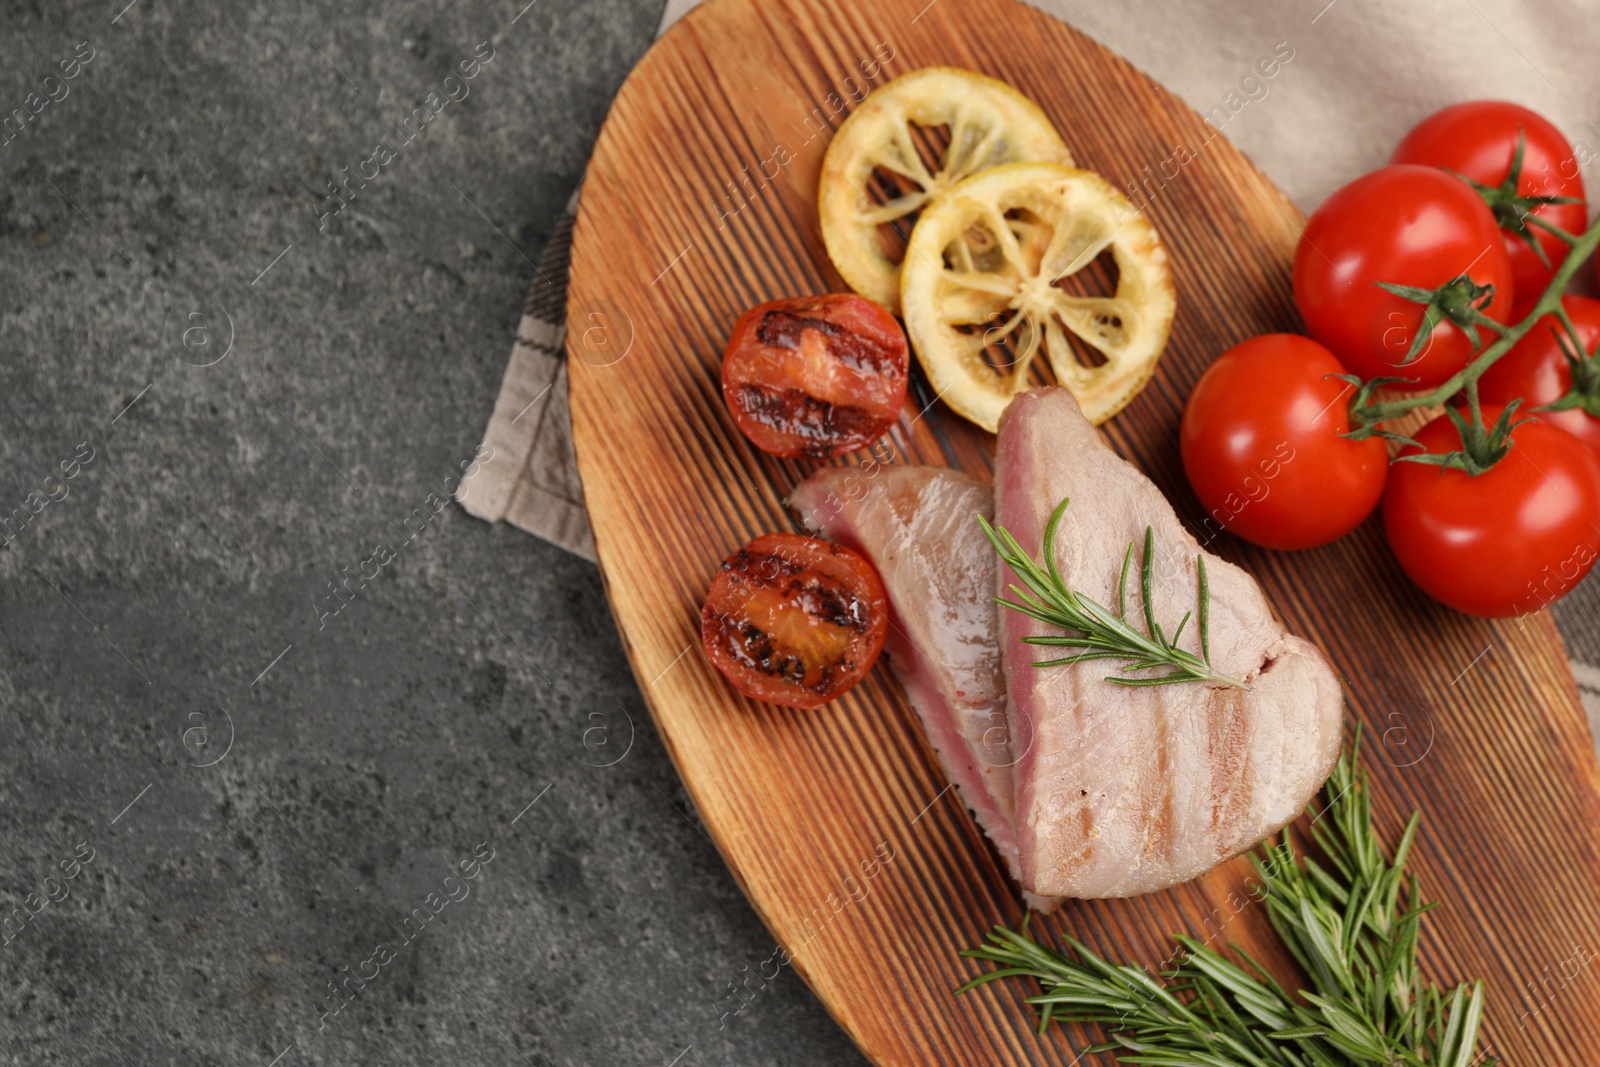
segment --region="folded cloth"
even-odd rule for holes
[[[1591,59],[1591,16],[1582,5],[1551,5],[1535,0],[1469,0],[1465,5],[1432,0],[1401,5],[1375,0],[1311,0],[1241,6],[1230,0],[1169,0],[1131,5],[1115,0],[1029,0],[1120,54],[1167,87],[1219,128],[1306,212],[1342,183],[1383,163],[1404,132],[1424,116],[1453,102],[1490,97],[1517,101],[1547,116],[1571,138],[1589,190],[1600,190],[1600,129],[1584,110],[1600,89],[1600,68]],[[483,444],[494,451],[477,478],[463,482],[457,498],[469,513],[495,523],[503,520],[593,561],[594,551],[572,449],[564,357],[565,294],[575,196],[542,255]],[[1555,610],[1592,722],[1600,722],[1600,588],[1590,580],[1558,604]],[[662,31],[686,13],[698,0],[667,0]]]
[[[490,522],[505,521],[594,562],[593,542],[584,508],[572,442],[564,352],[565,308],[570,248],[576,205],[575,194],[541,255],[497,399],[480,451],[486,457],[476,478],[462,481],[456,498],[469,513]]]

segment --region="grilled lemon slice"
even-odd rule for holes
[[[1052,164],[1014,163],[983,171],[952,188],[924,211],[913,232],[904,261],[901,302],[908,336],[934,391],[961,415],[992,432],[1013,395],[1027,386],[1029,366],[1044,351],[1059,383],[1072,391],[1087,418],[1099,425],[1124,407],[1149,379],[1167,339],[1176,304],[1166,254],[1156,230],[1107,180],[1095,173]],[[1120,275],[1112,296],[1075,296],[1054,284],[1087,266],[1109,248]],[[1099,356],[1081,360],[1068,338],[1073,335]]]
[[[854,290],[894,311],[899,311],[900,269],[880,240],[880,226],[895,223],[920,210],[958,182],[988,167],[1019,161],[1044,161],[1071,165],[1071,155],[1044,113],[1021,93],[998,80],[957,68],[931,67],[910,72],[874,90],[840,127],[827,150],[819,185],[819,215],[826,248],[839,273]],[[918,150],[913,127],[948,127],[950,143],[931,172]],[[901,194],[879,204],[869,189],[879,168],[890,173]]]

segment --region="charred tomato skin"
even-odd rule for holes
[[[1504,101],[1478,100],[1449,106],[1423,120],[1404,137],[1393,154],[1392,162],[1445,168],[1486,186],[1499,187],[1508,177],[1520,133],[1524,141],[1524,155],[1516,192],[1522,196],[1572,197],[1580,203],[1539,205],[1530,214],[1576,235],[1587,227],[1587,212],[1582,175],[1572,147],[1560,130],[1539,114],[1523,106]],[[1502,226],[1503,242],[1510,261],[1518,301],[1533,300],[1544,290],[1568,253],[1568,246],[1553,233],[1529,226],[1529,235],[1542,247],[1550,264],[1546,265],[1524,235]]]
[[[879,304],[854,294],[825,294],[771,301],[747,310],[736,323],[723,357],[721,380],[724,398],[738,428],[755,446],[778,457],[823,459],[842,455],[872,443],[894,424],[905,398],[909,365],[906,338],[895,318]]]
[[[1465,613],[1491,618],[1519,616],[1540,610],[1575,588],[1595,563],[1600,546],[1595,520],[1600,517],[1600,459],[1571,434],[1536,418],[1512,429],[1510,453],[1484,473],[1473,476],[1463,470],[1397,461],[1390,472],[1382,506],[1387,537],[1400,566],[1418,587],[1438,601]],[[1460,449],[1460,436],[1448,418],[1441,415],[1417,432],[1414,439],[1430,454]],[[1482,410],[1485,423],[1491,426],[1503,409],[1485,403]],[[1401,455],[1417,452],[1410,446]]]
[[[1540,419],[1575,435],[1600,457],[1600,420],[1578,407],[1557,411],[1535,411],[1531,409],[1560,400],[1572,388],[1572,375],[1559,338],[1566,334],[1554,316],[1548,315],[1534,324],[1523,338],[1490,366],[1479,381],[1481,400],[1502,405],[1520,397],[1523,401],[1521,413],[1538,415]],[[1600,300],[1577,295],[1567,295],[1561,300],[1581,339],[1585,357],[1600,348]]]
[[[1293,260],[1294,297],[1311,337],[1328,348],[1349,371],[1366,379],[1383,376],[1413,379],[1420,390],[1441,384],[1469,363],[1474,348],[1464,332],[1448,320],[1437,323],[1416,359],[1404,361],[1425,314],[1423,306],[1378,287],[1381,282],[1432,290],[1466,274],[1479,286],[1493,286],[1493,297],[1480,309],[1493,320],[1507,321],[1515,299],[1512,270],[1495,216],[1474,189],[1441,169],[1413,165],[1390,165],[1362,176],[1335,191],[1310,217]]]
[[[701,616],[702,641],[707,657],[741,693],[753,699],[803,709],[826,703],[853,687],[872,668],[882,649],[888,625],[888,601],[879,575],[864,557],[841,545],[792,533],[760,536],[726,559],[713,580]]]
[[[1252,543],[1278,550],[1306,549],[1328,543],[1355,528],[1375,509],[1382,497],[1388,465],[1387,450],[1379,437],[1356,441],[1340,436],[1350,429],[1348,407],[1351,385],[1335,376],[1346,372],[1334,355],[1317,342],[1294,334],[1271,334],[1251,338],[1229,349],[1206,370],[1188,398],[1180,430],[1181,455],[1189,482],[1208,513],[1202,527],[1210,537],[1223,528]]]

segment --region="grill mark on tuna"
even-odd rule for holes
[[[1235,690],[1224,690],[1217,695],[1217,712],[1209,719],[1208,762],[1212,779],[1211,827],[1219,840],[1229,837],[1224,829],[1239,820],[1240,811],[1247,810],[1252,788],[1245,774],[1245,759],[1247,736],[1247,721],[1242,694]]]
[[[1256,783],[1249,771],[1249,716],[1243,692],[1228,688],[1213,688],[1216,709],[1209,722],[1209,759],[1212,777],[1212,828],[1219,845],[1219,859],[1231,855],[1219,844],[1237,835],[1234,828],[1244,823],[1255,795]],[[1252,685],[1269,673],[1282,655],[1281,649],[1268,649],[1258,667],[1245,677]]]
[[[1092,797],[1090,802],[1079,805],[1081,833],[1078,844],[1067,861],[1068,865],[1076,867],[1087,867],[1092,866],[1094,833],[1096,822]],[[1103,793],[1101,799],[1103,803],[1105,799]]]
[[[1173,839],[1175,789],[1171,756],[1171,726],[1167,710],[1163,705],[1151,710],[1157,716],[1156,763],[1156,780],[1164,786],[1158,790],[1144,851],[1147,857],[1155,858],[1168,850]]]

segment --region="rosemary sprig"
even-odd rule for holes
[[[1140,592],[1146,631],[1142,632],[1126,620],[1126,590],[1135,545],[1130,541],[1118,582],[1116,612],[1068,588],[1056,567],[1055,539],[1058,526],[1071,500],[1067,497],[1057,506],[1044,530],[1042,545],[1043,566],[1031,559],[1005,527],[996,528],[980,515],[979,522],[997,553],[1025,587],[1009,586],[1020,603],[996,597],[997,603],[1069,632],[1066,636],[1029,636],[1024,643],[1082,649],[1071,656],[1033,663],[1035,667],[1060,666],[1101,659],[1124,659],[1123,673],[1170,667],[1167,673],[1142,677],[1108,676],[1107,681],[1126,686],[1150,686],[1195,681],[1248,690],[1248,684],[1211,669],[1208,623],[1209,589],[1203,553],[1197,556],[1198,580],[1197,612],[1185,614],[1169,639],[1155,619],[1152,593],[1154,557],[1154,531],[1147,525],[1140,568]],[[1196,618],[1201,652],[1199,656],[1178,647],[1178,641],[1192,616]]]
[[[1141,966],[1111,964],[1069,936],[1070,956],[1032,940],[1026,920],[1018,932],[997,925],[985,946],[961,954],[1000,965],[962,986],[959,993],[1007,976],[1032,977],[1044,991],[1026,999],[1039,1010],[1041,1035],[1052,1019],[1101,1025],[1108,1039],[1084,1052],[1116,1052],[1123,1063],[1158,1066],[1247,1064],[1255,1067],[1490,1067],[1499,1061],[1475,1054],[1485,997],[1481,980],[1445,991],[1421,978],[1417,965],[1418,928],[1423,914],[1435,905],[1422,901],[1415,878],[1403,872],[1421,817],[1413,814],[1390,861],[1372,825],[1365,772],[1354,768],[1355,751],[1343,755],[1323,791],[1328,807],[1313,817],[1311,835],[1323,861],[1297,856],[1286,831],[1281,841],[1264,845],[1250,858],[1262,885],[1255,891],[1279,937],[1313,986],[1293,997],[1241,948],[1232,946],[1239,963],[1191,938],[1179,936],[1178,964],[1157,978]]]

